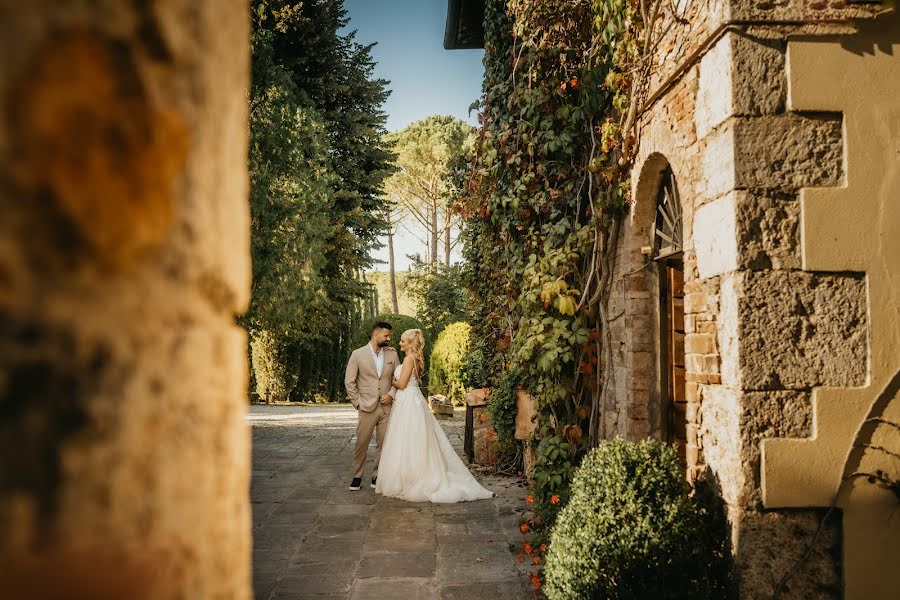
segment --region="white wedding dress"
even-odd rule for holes
[[[429,408],[415,377],[411,377],[406,389],[397,390],[382,450],[376,486],[377,493],[414,502],[450,503],[490,498],[494,494],[480,485],[453,449],[446,435]],[[399,379],[402,365],[396,368],[394,378]]]

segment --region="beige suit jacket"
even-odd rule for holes
[[[383,369],[379,379],[374,360],[369,344],[357,349],[351,354],[345,373],[345,387],[353,406],[364,412],[372,412],[377,408],[381,396],[388,393],[392,398],[397,391],[392,387],[392,379],[395,368],[400,364],[397,352],[392,348],[384,348]],[[390,412],[390,405],[383,405],[385,412]]]

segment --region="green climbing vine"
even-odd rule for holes
[[[547,532],[566,501],[574,468],[598,437],[601,394],[610,381],[602,366],[609,363],[608,324],[605,311],[620,223],[630,201],[629,174],[635,151],[636,132],[647,54],[651,50],[642,25],[647,6],[640,0],[487,0],[485,18],[485,67],[484,96],[480,103],[480,138],[455,209],[463,216],[468,284],[474,298],[474,336],[492,356],[489,383],[496,386],[508,371],[535,397],[537,454],[532,495],[535,517],[522,528]],[[497,428],[507,436],[509,427]]]

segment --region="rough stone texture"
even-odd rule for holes
[[[732,71],[735,82],[733,86],[733,114],[739,116],[758,116],[779,114],[785,111],[787,91],[787,80],[785,72],[785,44],[783,40],[755,36],[751,33],[734,33],[727,36],[732,47]]]
[[[862,411],[878,367],[896,363],[896,310],[889,318],[881,310],[897,304],[893,274],[884,257],[897,255],[893,197],[896,136],[884,82],[896,80],[897,17],[887,17],[867,35],[869,24],[814,22],[818,19],[872,16],[878,7],[790,1],[772,4],[735,0],[710,6],[689,32],[670,32],[684,41],[660,49],[665,58],[651,84],[651,104],[645,116],[632,183],[634,203],[623,230],[609,315],[624,315],[612,323],[614,387],[604,399],[604,436],[638,434],[629,417],[649,414],[650,435],[661,435],[660,421],[652,419],[659,402],[658,269],[639,250],[650,245],[660,171],[670,165],[681,193],[684,233],[686,402],[684,414],[689,481],[704,480],[725,500],[740,579],[741,598],[769,598],[779,569],[787,569],[811,538],[820,512],[784,510],[761,512],[768,483],[764,473],[767,447],[778,448],[778,506],[828,506],[838,477],[811,476],[846,458],[846,448],[826,440],[849,439],[856,425],[841,423],[841,415]],[[841,590],[840,523],[831,523],[811,559],[788,586],[788,597],[830,597],[863,589],[888,589],[883,568],[876,575],[877,560],[848,560],[845,573],[854,576]],[[844,544],[860,557],[872,539],[893,547],[864,509],[844,514]],[[886,495],[853,485],[858,505],[887,507]],[[762,19],[758,25],[729,29],[718,40],[708,37],[724,19]],[[650,292],[651,309],[626,299],[629,289]],[[808,20],[806,24],[765,24],[767,18]],[[824,34],[852,34],[859,31],[861,38],[824,38]],[[825,85],[836,71],[845,74],[835,85]],[[879,463],[872,452],[864,453],[867,466]],[[818,408],[817,431],[813,431],[813,405]],[[880,313],[883,325],[869,332]],[[799,504],[801,495],[816,502]],[[678,8],[703,5],[687,1]]]
[[[676,5],[678,20],[666,19],[663,25],[664,35],[659,44],[655,61],[656,68],[652,74],[649,90],[651,94],[662,93],[660,87],[674,79],[678,85],[678,71],[689,57],[699,50],[702,45],[728,18],[729,5],[727,1],[719,0],[684,0]]]
[[[806,438],[812,435],[812,408],[809,392],[778,391],[776,392],[750,392],[742,394],[740,401],[740,420],[739,424],[743,478],[743,487],[741,491],[740,504],[745,508],[752,510],[762,510],[760,458],[760,447],[762,439],[773,438]]]
[[[0,575],[8,597],[41,597],[56,589],[79,589],[86,597],[249,598],[249,462],[246,424],[246,337],[233,318],[245,309],[250,290],[246,159],[249,56],[247,8],[237,1],[207,6],[181,0],[163,0],[154,3],[6,4],[0,8],[0,277],[0,462]],[[113,592],[127,578],[127,594]]]
[[[719,40],[701,59],[700,66],[696,107],[693,116],[699,138],[704,138],[714,129],[734,114],[733,105],[734,87],[732,67],[733,63],[732,47],[731,40],[733,36],[729,35]]]
[[[793,190],[804,187],[834,186],[840,183],[844,173],[843,160],[842,125],[840,115],[834,114],[791,114],[781,116],[753,118],[735,118],[732,128],[735,149],[734,182],[736,188],[759,188]]]
[[[331,598],[344,600],[427,599],[486,598],[508,600],[530,597],[527,565],[518,562],[511,548],[520,553],[525,540],[518,528],[520,514],[525,510],[527,489],[518,478],[477,475],[482,483],[497,494],[494,499],[454,504],[411,503],[378,495],[367,485],[357,492],[347,490],[349,465],[355,438],[356,413],[348,406],[304,407],[253,406],[249,419],[253,429],[253,580],[256,600],[276,599]],[[464,413],[460,409],[455,419],[440,422],[457,452],[462,455]]]
[[[496,463],[498,459],[494,446],[497,439],[497,435],[493,428],[493,424],[488,414],[486,407],[482,406],[473,408],[473,433],[474,461],[479,464],[484,465],[492,465]]]
[[[760,191],[753,192],[735,191],[735,197],[737,232],[737,246],[740,250],[739,255],[739,263],[742,270],[758,271],[767,270],[795,270],[801,267],[800,236],[799,230],[800,218],[800,204],[796,196]]]
[[[721,386],[701,385],[700,409],[702,416],[700,431],[704,462],[717,482],[720,495],[730,508],[736,507],[740,501],[740,494],[744,487],[744,471],[742,467],[742,454],[741,439],[734,434],[739,430],[741,415],[741,400],[739,392]]]
[[[783,20],[795,20],[813,23],[818,20],[854,19],[871,17],[882,9],[879,4],[832,2],[834,3],[814,2],[807,0],[780,0],[776,2],[761,2],[757,0],[727,0],[731,18],[736,19],[756,20],[761,22]]]
[[[726,33],[701,59],[696,111],[693,116],[699,137],[704,138],[710,132],[729,118],[735,116],[755,116],[779,114],[785,110],[787,84],[784,72],[784,50],[782,40],[760,39],[741,33]]]
[[[846,184],[832,188],[802,189],[803,269],[828,272],[847,271],[865,272],[869,336],[866,380],[858,387],[826,387],[813,389],[815,436],[811,439],[768,439],[762,444],[763,499],[767,507],[828,506],[836,502],[843,512],[843,591],[847,598],[890,597],[900,586],[900,573],[894,568],[900,551],[900,523],[895,518],[898,496],[859,477],[843,482],[846,473],[883,471],[893,480],[898,479],[896,454],[900,446],[895,425],[891,427],[887,452],[861,449],[875,438],[872,418],[900,423],[900,317],[900,278],[897,274],[900,246],[900,172],[897,168],[897,103],[888,98],[900,74],[900,12],[887,10],[878,19],[859,24],[859,33],[853,37],[793,39],[789,42],[790,107],[796,110],[843,111]],[[820,84],[829,73],[843,73],[826,87]]]
[[[704,160],[705,196],[714,199],[735,189],[763,189],[789,191],[812,186],[833,186],[839,184],[843,176],[843,148],[841,140],[841,120],[839,115],[791,114],[753,118],[737,117],[730,119],[705,140]]]
[[[773,192],[760,191],[750,192],[737,190],[698,208],[694,223],[693,238],[696,250],[699,277],[703,279],[739,269],[750,271],[799,269],[801,264],[799,227],[800,217],[800,205],[795,196]]]
[[[758,512],[748,511],[740,515],[741,527],[735,550],[735,565],[742,598],[757,600],[772,598],[775,586],[788,570],[804,555],[826,511],[822,510],[788,510],[784,511]],[[838,511],[832,513],[826,521],[816,545],[810,555],[800,566],[787,583],[779,598],[829,600],[842,597],[841,572],[841,519]]]
[[[441,419],[445,419],[452,418],[454,414],[453,402],[443,395],[428,396],[428,404],[436,418]]]
[[[795,272],[760,272],[740,274],[738,296],[740,386],[746,390],[787,389],[806,389],[814,386],[855,387],[864,384],[867,372],[867,312],[865,279],[849,275],[823,275]]]

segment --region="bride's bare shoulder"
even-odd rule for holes
[[[403,364],[411,364],[413,363],[415,359],[414,357],[410,355],[406,355],[403,360]]]

